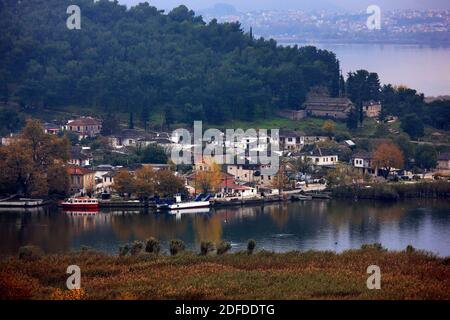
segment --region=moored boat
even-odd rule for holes
[[[7,208],[31,208],[43,206],[47,203],[42,199],[34,199],[22,198],[18,198],[10,197],[12,198],[5,199],[1,199],[0,202],[0,207]]]
[[[84,197],[79,197],[75,198],[70,198],[60,203],[60,206],[64,209],[75,211],[86,210],[98,210],[99,206],[98,200],[94,198]]]
[[[296,201],[306,201],[311,200],[314,198],[310,195],[296,194],[295,194],[291,196],[291,200]]]
[[[210,207],[211,203],[210,202],[211,195],[203,196],[199,196],[193,201],[188,201],[182,202],[180,194],[175,197],[175,202],[172,203],[168,202],[161,202],[157,204],[157,208],[160,210],[179,210],[184,209],[205,208]]]

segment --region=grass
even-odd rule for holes
[[[145,253],[137,256],[115,257],[93,252],[73,253],[61,255],[46,255],[37,260],[20,260],[16,257],[10,257],[0,263],[0,298],[33,299],[450,299],[450,259],[438,258],[426,253],[413,250],[398,252],[389,252],[373,246],[368,246],[361,250],[352,250],[339,254],[328,252],[295,252],[283,253],[259,252],[251,256],[245,252],[221,255],[201,256],[188,252],[174,256],[156,255]],[[81,267],[81,290],[71,291],[65,289],[67,267],[73,263]],[[378,265],[381,269],[381,290],[369,290],[365,285],[369,276],[366,272],[368,265]]]
[[[239,120],[229,121],[222,125],[216,126],[219,129],[233,128],[234,129],[240,128],[246,130],[250,128],[259,129],[279,129],[298,130],[303,131],[308,134],[316,134],[321,131],[323,124],[327,119],[315,118],[306,118],[298,121],[274,116],[266,119],[260,119],[253,121],[243,121]],[[337,122],[336,120],[335,125],[336,133],[348,132],[348,131],[344,122]],[[215,125],[210,125],[213,127]]]

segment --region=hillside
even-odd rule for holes
[[[253,39],[251,34],[244,32],[238,23],[219,24],[214,20],[207,24],[192,11],[183,6],[177,7],[167,14],[146,3],[131,8],[104,0],[95,3],[91,0],[42,0],[14,1],[0,0],[0,57],[0,98],[5,105],[17,103],[25,110],[58,107],[90,108],[103,113],[130,112],[144,120],[157,114],[165,118],[166,123],[185,122],[202,119],[211,123],[220,123],[229,119],[251,120],[270,116],[276,108],[299,108],[311,86],[326,86],[332,95],[338,95],[339,79],[339,64],[334,54],[311,47],[281,47],[273,40]],[[67,6],[77,4],[81,9],[81,30],[69,30],[66,26]]]

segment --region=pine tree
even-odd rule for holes
[[[133,116],[133,112],[130,112],[129,115],[129,129],[134,129],[134,123]]]

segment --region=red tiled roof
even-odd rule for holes
[[[100,121],[93,118],[87,117],[85,118],[81,118],[74,120],[70,120],[67,125],[76,126],[96,126],[101,125],[101,123]]]
[[[234,175],[223,172],[221,172],[221,180],[225,180],[234,181],[235,177]],[[189,179],[195,179],[195,176],[197,172],[194,172],[192,173],[185,178]],[[201,172],[203,171],[198,171]]]
[[[75,166],[68,166],[67,169],[68,174],[71,175],[82,175],[91,174],[95,172],[86,168]]]

